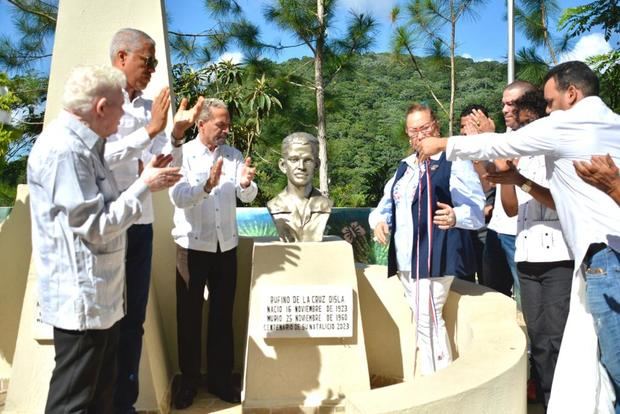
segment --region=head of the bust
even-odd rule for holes
[[[283,139],[281,152],[282,156],[279,161],[279,168],[287,176],[289,183],[297,187],[311,186],[312,181],[315,169],[320,165],[319,156],[319,146],[318,139],[314,136],[308,133],[302,132],[294,132]]]

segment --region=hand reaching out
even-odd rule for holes
[[[418,155],[419,160],[423,161],[427,159],[431,156],[439,153],[445,151],[447,143],[447,139],[442,138],[438,138],[428,137],[430,138],[423,139],[418,142],[415,149]]]

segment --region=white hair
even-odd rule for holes
[[[222,100],[215,98],[206,98],[203,104],[202,109],[199,115],[198,120],[207,121],[212,117],[212,113],[211,108],[215,108],[228,109],[227,104]]]
[[[140,30],[131,28],[123,28],[116,32],[113,37],[110,46],[110,59],[113,64],[117,54],[121,50],[132,52],[142,47],[145,42],[155,46],[155,41],[146,33]]]
[[[125,88],[126,84],[126,78],[122,71],[116,68],[109,66],[97,66],[77,66],[71,71],[65,84],[62,99],[62,104],[64,108],[73,113],[82,114],[91,110],[96,102],[96,98],[106,96],[114,90],[121,90]]]

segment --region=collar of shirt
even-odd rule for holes
[[[124,103],[127,104],[135,104],[140,103],[146,101],[143,97],[143,92],[141,91],[137,91],[133,100],[131,100],[128,92],[124,89],[123,88]]]
[[[63,110],[58,117],[64,125],[65,125],[75,133],[86,145],[89,149],[94,150],[103,158],[103,148],[104,140],[77,117],[77,116],[65,110]]]
[[[197,156],[209,155],[215,160],[216,157],[225,152],[227,147],[230,147],[226,144],[220,145],[215,147],[213,151],[212,151],[205,145],[202,142],[199,135],[196,135],[194,140],[190,141],[195,143],[187,148],[191,149],[191,153]]]
[[[402,162],[404,162],[410,167],[414,169],[418,169],[419,162],[417,157],[417,153],[413,153],[407,157],[402,160]],[[444,152],[439,153],[431,156],[430,159],[436,161],[440,159],[443,153]],[[424,164],[422,164],[422,171],[424,171]]]

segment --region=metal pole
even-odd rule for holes
[[[508,49],[507,80],[508,84],[512,83],[515,79],[515,56],[514,33],[514,0],[507,0],[507,4],[508,12],[507,16],[508,26]]]

